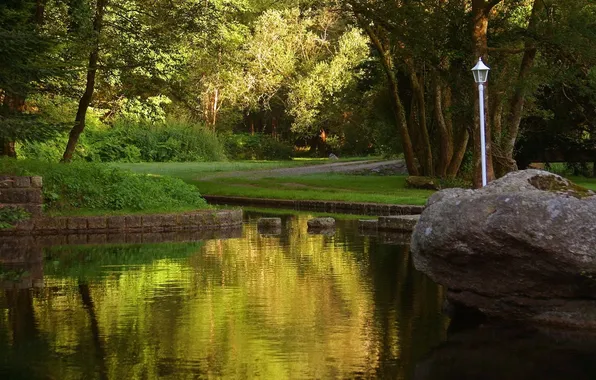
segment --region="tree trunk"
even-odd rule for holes
[[[79,102],[75,123],[69,134],[69,139],[65,151],[63,155],[62,162],[67,163],[71,161],[79,138],[85,127],[86,115],[89,106],[93,97],[100,47],[100,38],[105,10],[108,0],[98,0],[93,26],[93,30],[95,34],[95,39],[93,49],[89,56],[88,68],[87,73],[85,90]]]
[[[381,57],[381,62],[387,78],[397,124],[397,128],[402,140],[402,144],[407,170],[410,175],[420,175],[415,160],[414,151],[409,133],[405,110],[399,95],[398,84],[397,78],[395,74],[392,59],[389,50],[384,46],[379,37],[372,28],[356,11],[355,15],[361,26],[367,33],[373,45]]]
[[[452,178],[456,177],[458,173],[466,151],[469,141],[469,133],[467,129],[463,129],[458,139],[455,143],[453,155],[449,164],[446,171],[447,178]]]
[[[410,79],[414,96],[416,99],[418,114],[419,118],[418,129],[420,137],[420,144],[417,145],[417,154],[421,163],[423,175],[429,176],[433,176],[434,172],[432,152],[429,135],[427,127],[426,114],[426,106],[423,87],[421,86],[417,76],[413,69],[413,65],[409,64],[408,66],[410,71]]]
[[[5,93],[3,100],[3,106],[9,115],[17,115],[22,114],[25,110],[25,100],[24,96],[18,94],[12,93]],[[0,139],[0,156],[15,158],[17,157],[16,152],[14,139],[8,138],[4,138]]]
[[[443,104],[443,93],[441,84],[438,76],[435,76],[434,81],[434,115],[436,124],[438,129],[440,142],[439,157],[437,164],[436,174],[441,177],[447,176],[447,169],[453,156],[453,137],[449,127],[444,117]]]
[[[520,125],[523,115],[523,109],[525,104],[526,86],[525,82],[533,67],[537,51],[536,47],[532,39],[528,37],[524,43],[525,49],[520,68],[516,89],[510,103],[509,115],[507,121],[507,134],[503,140],[503,150],[504,158],[507,163],[507,171],[517,170],[517,165],[513,156]],[[529,23],[528,26],[528,33],[532,35],[538,21],[538,16],[544,7],[544,1],[534,1]]]

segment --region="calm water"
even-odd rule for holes
[[[4,281],[0,294],[0,379],[158,379],[233,378],[298,379],[372,378],[413,379],[416,363],[424,359],[432,348],[444,340],[448,321],[441,314],[442,292],[434,283],[413,269],[407,246],[383,244],[374,237],[359,237],[356,220],[340,221],[335,236],[310,235],[305,232],[308,215],[284,215],[281,236],[263,236],[256,231],[257,214],[248,214],[242,238],[188,243],[137,245],[67,246],[45,249],[42,269],[30,269],[43,277],[43,284],[37,279],[35,288],[17,289],[20,280]]]

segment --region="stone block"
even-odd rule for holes
[[[12,188],[14,185],[14,178],[10,176],[0,176],[0,189],[5,188]]]
[[[141,216],[134,215],[130,215],[125,217],[125,223],[126,229],[141,230],[143,226],[142,220]]]
[[[190,214],[180,214],[178,217],[178,223],[180,227],[184,229],[188,229],[191,225],[192,227],[192,219]]]
[[[31,186],[34,188],[42,188],[43,184],[43,182],[42,177],[38,176],[32,176],[31,179]]]
[[[19,188],[30,188],[31,186],[31,177],[27,177],[17,176],[19,177],[14,177],[14,187]]]
[[[169,214],[165,215],[161,215],[161,226],[165,228],[177,227],[178,225],[178,219],[176,214]]]
[[[324,217],[322,218],[314,218],[307,221],[308,228],[311,229],[333,229],[335,226],[335,219],[330,217]]]
[[[69,217],[67,221],[67,229],[70,230],[83,230],[83,231],[87,229],[87,218],[85,217]]]
[[[420,217],[419,215],[402,215],[398,216],[385,216],[379,217],[378,226],[378,230],[391,231],[413,231],[414,228]]]
[[[105,217],[89,217],[87,218],[88,228],[90,230],[98,230],[107,229],[107,218]]]
[[[142,221],[143,229],[146,230],[150,230],[153,228],[157,227],[161,227],[161,217],[158,215],[143,215],[142,217]]]
[[[27,194],[28,192],[28,203],[38,204],[42,204],[43,202],[43,197],[41,189],[28,189]]]
[[[109,229],[111,229],[124,230],[126,226],[126,221],[125,216],[110,216],[106,218],[107,220],[107,225]]]
[[[58,218],[54,218],[47,217],[43,218],[33,219],[34,224],[34,228],[35,230],[44,231],[57,231],[59,228],[58,224],[54,220]]]

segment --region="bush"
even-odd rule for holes
[[[236,160],[284,160],[291,159],[293,152],[293,147],[288,144],[278,141],[270,135],[258,134],[234,134],[226,136],[225,143],[226,152],[229,157]]]
[[[200,124],[176,120],[168,120],[155,122],[137,117],[122,118],[115,120],[110,126],[101,122],[101,113],[91,108],[87,115],[85,132],[79,138],[74,158],[94,162],[174,162],[197,161],[219,161],[226,160],[225,149],[218,136]],[[17,153],[19,157],[40,160],[57,162],[61,159],[68,140],[68,133],[66,132],[48,141],[19,144]],[[77,104],[67,99],[38,97],[31,103],[42,112],[45,123],[73,125]]]
[[[129,171],[105,165],[82,162],[76,162],[69,164],[52,163],[30,160],[17,160],[5,158],[0,160],[0,173],[12,175],[38,175],[43,176],[44,182],[43,192],[47,211],[64,211],[80,209],[91,210],[124,210],[128,211],[159,210],[170,210],[192,208],[207,208],[206,203],[195,187],[175,178],[136,174]]]
[[[111,128],[104,130],[90,130],[87,137],[90,142],[90,150],[85,157],[88,161],[101,162],[174,162],[201,161],[222,161],[227,159],[224,147],[216,134],[208,130],[203,125],[180,121],[170,120],[159,123],[126,119],[121,119],[116,121]]]

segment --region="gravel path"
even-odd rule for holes
[[[323,164],[290,168],[285,168],[251,171],[242,171],[222,173],[204,177],[200,180],[211,180],[219,178],[242,177],[258,178],[273,177],[299,176],[303,175],[323,173],[344,173],[366,171],[381,171],[385,169],[399,167],[405,167],[404,160],[390,160],[384,161],[368,160],[366,161],[342,162],[335,162],[327,164]]]

